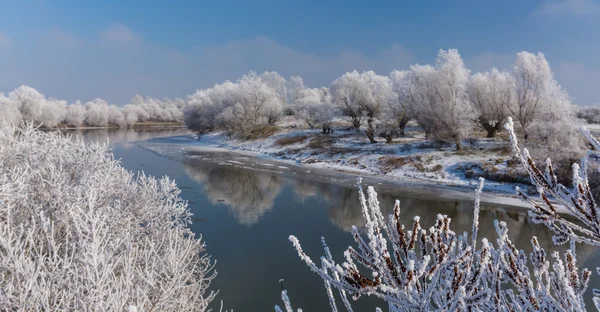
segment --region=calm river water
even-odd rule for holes
[[[239,311],[273,311],[274,304],[281,304],[279,279],[282,279],[294,306],[305,311],[327,311],[329,307],[321,279],[309,270],[299,258],[288,240],[290,233],[298,237],[306,253],[316,261],[323,255],[320,239],[324,236],[335,258],[341,262],[344,249],[353,242],[349,231],[352,225],[362,226],[361,213],[354,178],[339,176],[319,176],[306,169],[252,157],[223,152],[183,152],[185,147],[193,145],[194,141],[185,129],[163,130],[92,130],[71,132],[89,141],[109,142],[115,157],[121,159],[125,168],[156,176],[168,175],[176,180],[194,215],[192,230],[206,242],[208,252],[217,263],[218,275],[211,286],[220,292],[212,308],[218,311],[222,299],[225,309]],[[385,215],[391,212],[395,199],[401,200],[401,211],[406,225],[411,224],[413,216],[420,215],[422,225],[429,227],[439,213],[452,216],[452,226],[455,232],[470,231],[472,218],[472,195],[453,196],[441,191],[420,191],[412,187],[381,184],[373,182],[379,194],[379,200]],[[524,209],[483,204],[480,220],[480,236],[494,240],[493,219],[505,220],[509,225],[509,234],[518,247],[529,250],[529,241],[534,234],[548,251],[552,249],[551,236],[545,227],[531,224]],[[583,246],[578,248],[580,266],[594,270],[591,287],[600,287],[600,279],[595,273],[595,266],[600,263],[597,251]],[[374,306],[386,307],[374,298],[360,298],[355,305],[355,310],[374,311]]]

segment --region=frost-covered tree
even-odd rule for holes
[[[451,49],[447,51],[440,50],[435,67],[427,65],[415,65],[411,67],[406,95],[412,115],[423,128],[428,138],[439,139],[451,139],[456,143],[457,149],[461,149],[461,140],[471,131],[474,114],[469,102],[466,90],[469,76],[469,71],[465,66],[457,50]]]
[[[179,196],[180,191],[172,180],[165,178],[159,179],[126,171],[108,151],[108,146],[99,144],[86,144],[80,139],[75,140],[55,132],[49,133],[38,131],[30,124],[17,127],[2,122],[0,129],[0,238],[0,311],[205,311],[215,294],[207,290],[213,277],[211,260],[204,253],[204,245],[190,230],[191,216],[186,203]]]
[[[515,99],[509,107],[509,111],[519,124],[524,134],[525,140],[527,140],[532,131],[530,131],[530,126],[537,122],[552,122],[557,119],[561,118],[563,113],[572,114],[570,101],[566,93],[555,80],[549,64],[542,53],[534,54],[524,51],[517,54],[517,58],[513,67],[512,73],[514,77],[515,85]]]
[[[95,99],[90,101],[85,104],[86,108],[86,114],[85,123],[90,126],[101,127],[108,125],[109,120],[109,106],[107,102],[101,99]]]
[[[382,112],[382,108],[395,98],[389,78],[385,76],[381,76],[372,71],[368,71],[360,73],[354,71],[345,74],[341,77],[335,80],[332,84],[331,90],[334,103],[343,114],[351,119],[356,130],[359,129],[361,120],[363,116],[367,118],[367,129],[364,131],[371,143],[376,143],[375,136],[375,122]]]
[[[292,104],[296,102],[296,101],[299,97],[300,92],[305,88],[303,79],[301,77],[297,76],[292,76],[288,79],[287,84],[287,102]]]
[[[513,77],[510,73],[498,71],[495,67],[489,72],[474,74],[469,81],[467,89],[470,101],[477,114],[477,122],[487,133],[487,138],[492,138],[501,129],[509,109],[516,97],[515,94],[514,81]]]
[[[581,106],[575,105],[574,108],[575,109],[577,118],[584,119],[587,123],[591,124],[596,123],[600,123],[600,105],[586,106]]]
[[[395,70],[390,73],[389,78],[392,85],[392,89],[395,93],[397,97],[397,101],[391,102],[387,114],[391,120],[396,119],[397,122],[399,135],[404,136],[405,134],[405,128],[409,121],[413,118],[410,113],[409,102],[407,93],[409,85],[409,71],[401,71]]]
[[[83,125],[86,117],[86,108],[79,100],[67,106],[66,110],[65,119],[66,124],[72,127],[78,127]]]
[[[0,118],[6,122],[17,123],[22,120],[22,116],[17,103],[10,98],[5,96],[4,94],[0,92],[0,109],[3,113]]]
[[[327,88],[305,88],[301,90],[298,90],[295,96],[295,100],[292,104],[292,108],[296,117],[302,120],[312,129],[319,125],[322,127],[324,135],[331,132],[331,122],[336,115],[337,109],[332,104],[331,96]]]
[[[356,132],[360,132],[360,128],[363,115],[363,108],[357,100],[356,94],[360,91],[358,87],[361,83],[360,74],[356,71],[349,72],[334,80],[330,88],[330,91],[332,95],[332,101],[343,115],[351,119],[352,124]]]

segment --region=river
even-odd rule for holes
[[[105,130],[70,131],[72,136],[81,136],[87,141],[108,142],[114,154],[128,170],[139,171],[155,176],[167,175],[176,180],[194,215],[192,229],[207,244],[207,251],[216,262],[217,276],[211,287],[220,291],[212,307],[218,311],[222,300],[225,309],[239,311],[273,311],[274,304],[280,304],[281,278],[295,307],[308,311],[325,311],[329,308],[322,281],[300,259],[288,239],[290,233],[298,237],[306,253],[317,262],[323,254],[320,238],[324,236],[335,258],[342,263],[343,251],[354,242],[349,232],[353,224],[362,227],[362,221],[355,178],[343,174],[325,173],[255,157],[220,151],[189,151],[186,147],[193,146],[194,140],[185,129]],[[413,217],[419,214],[423,227],[430,227],[439,213],[451,216],[453,230],[458,233],[471,230],[473,203],[473,191],[454,191],[442,188],[427,188],[409,183],[388,183],[374,179],[365,179],[364,184],[374,185],[379,195],[380,204],[385,215],[390,212],[396,199],[401,200],[401,215],[406,225],[412,224]],[[480,236],[495,241],[493,222],[496,218],[508,223],[509,235],[518,247],[530,251],[530,238],[535,235],[547,251],[555,249],[551,241],[551,234],[545,227],[530,223],[524,207],[512,207],[494,201],[483,205],[480,217]],[[593,271],[591,287],[600,287],[600,281],[594,269],[600,259],[597,250],[582,245],[578,250],[580,268],[586,267]],[[374,311],[374,306],[385,308],[384,304],[373,298],[360,298],[355,305],[355,310]],[[588,304],[591,308],[591,289],[587,290]]]

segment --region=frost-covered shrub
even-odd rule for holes
[[[210,260],[204,253],[204,245],[188,228],[191,215],[174,182],[167,178],[158,179],[125,171],[108,151],[106,145],[86,144],[80,139],[74,140],[58,133],[45,133],[37,130],[31,125],[13,126],[2,122],[0,126],[0,311],[204,311],[215,294],[207,290],[214,275]]]
[[[529,255],[515,246],[507,236],[507,224],[495,220],[496,244],[483,238],[478,248],[480,194],[483,187],[483,178],[476,192],[472,232],[458,235],[451,231],[450,218],[439,214],[436,224],[427,230],[422,229],[417,216],[411,228],[406,229],[399,219],[400,206],[398,201],[387,221],[382,215],[374,188],[370,187],[366,198],[359,186],[359,193],[366,229],[366,240],[355,226],[352,233],[358,248],[349,247],[344,254],[344,263],[336,263],[323,238],[325,253],[318,265],[303,251],[296,237],[289,237],[302,260],[324,280],[332,311],[338,311],[334,290],[338,292],[346,309],[352,311],[349,295],[354,299],[364,295],[373,295],[385,301],[391,311],[587,311],[584,297],[592,272],[586,269],[579,270],[577,264],[576,244],[600,246],[600,227],[599,210],[588,180],[588,161],[600,161],[600,144],[585,128],[583,133],[593,148],[581,161],[581,165],[573,164],[573,188],[569,188],[558,182],[552,163],[547,159],[545,171],[540,170],[526,149],[520,150],[511,118],[506,127],[516,154],[539,194],[538,201],[517,188],[517,194],[532,205],[528,215],[534,223],[545,225],[554,232],[553,244],[569,244],[570,248],[562,256],[555,251],[548,255],[535,236],[531,238],[532,251]],[[287,292],[283,290],[282,295],[286,311],[293,312]],[[559,213],[559,205],[578,219],[577,223]],[[600,291],[594,290],[593,304],[600,310]],[[282,311],[277,305],[275,311]]]
[[[323,238],[322,243],[326,253],[317,264],[303,251],[297,238],[290,235],[290,240],[307,266],[324,280],[332,311],[339,311],[333,292],[338,293],[345,309],[352,312],[350,296],[353,301],[365,295],[378,297],[387,303],[390,311],[586,311],[583,296],[591,274],[588,270],[579,271],[574,251],[567,251],[563,258],[556,252],[549,259],[534,236],[531,241],[533,251],[528,256],[508,239],[506,223],[495,221],[496,243],[478,238],[480,201],[479,196],[483,187],[483,179],[481,179],[475,202],[473,228],[471,233],[456,234],[452,230],[449,216],[439,215],[434,225],[427,229],[422,228],[419,217],[415,217],[412,226],[405,228],[400,219],[400,204],[397,200],[393,210],[387,219],[382,215],[374,188],[369,186],[366,197],[359,185],[359,197],[365,223],[366,239],[356,226],[352,228],[352,234],[357,247],[349,247],[344,253],[344,259],[341,264],[335,260]],[[282,295],[287,311],[293,311],[285,291]]]

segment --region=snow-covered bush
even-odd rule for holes
[[[498,71],[494,67],[490,72],[478,73],[471,77],[467,86],[467,90],[471,103],[477,114],[478,125],[482,127],[487,133],[488,138],[494,137],[497,131],[501,130],[503,123],[506,118],[509,107],[515,101],[514,80],[510,73]]]
[[[0,126],[0,311],[205,311],[215,294],[207,290],[214,275],[209,257],[204,254],[204,245],[188,228],[192,218],[186,203],[179,196],[179,190],[174,182],[167,178],[158,179],[125,171],[107,150],[106,145],[84,143],[81,139],[75,140],[57,133],[47,133],[36,130],[31,124],[16,127],[3,122]]]

